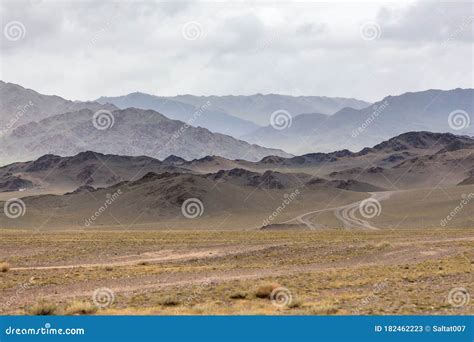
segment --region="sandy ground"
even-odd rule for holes
[[[444,232],[430,235],[426,232],[394,231],[359,232],[332,231],[252,232],[217,232],[209,233],[187,232],[79,233],[67,232],[25,237],[25,232],[2,232],[2,246],[10,243],[8,263],[12,266],[8,272],[0,273],[2,298],[14,298],[13,304],[3,308],[4,313],[23,313],[40,300],[47,300],[63,308],[77,300],[90,301],[91,295],[97,288],[108,288],[118,298],[122,298],[114,309],[123,313],[133,309],[140,313],[148,313],[137,308],[133,298],[166,292],[173,296],[182,295],[183,291],[195,291],[210,282],[214,289],[241,289],[247,291],[262,282],[284,281],[289,284],[301,277],[325,277],[335,272],[342,278],[357,274],[362,278],[365,270],[377,271],[376,277],[386,279],[394,275],[393,269],[424,269],[433,263],[437,265],[448,262],[456,262],[461,269],[457,271],[463,285],[472,284],[472,265],[474,234],[471,230]],[[216,304],[222,294],[218,292],[205,299],[204,304],[216,306],[209,313],[241,313],[241,308]],[[436,280],[439,275],[437,269],[426,275],[449,289],[457,284],[447,278],[451,273]],[[341,290],[339,285],[325,289],[337,299]],[[311,282],[298,295],[310,298]],[[250,314],[261,313],[261,308],[252,306],[243,312]],[[18,287],[31,281],[31,285],[17,297]],[[347,285],[352,293],[359,291],[354,289],[359,281],[352,281]],[[11,241],[25,241],[24,246],[17,245],[12,248]],[[193,311],[194,306],[186,304],[180,309]],[[376,282],[372,276],[367,275],[367,283]],[[436,312],[446,312],[445,308],[438,308]],[[450,273],[458,268],[451,267]],[[104,247],[109,248],[104,255]],[[407,298],[411,293],[404,293]]]

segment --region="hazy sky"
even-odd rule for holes
[[[472,2],[421,2],[417,1],[379,2],[299,2],[285,1],[275,2],[255,1],[181,2],[146,1],[140,2],[64,1],[31,0],[23,2],[2,0],[0,7],[2,24],[1,53],[1,79],[28,87],[47,94],[55,94],[71,99],[94,99],[100,96],[121,95],[136,91],[162,95],[186,94],[207,95],[273,93],[354,97],[375,102],[386,95],[434,88],[473,88],[474,14]]]

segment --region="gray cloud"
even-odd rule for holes
[[[429,41],[434,42],[455,41],[474,42],[474,2],[419,2],[412,5],[407,8],[399,9],[394,9],[382,8],[378,14],[377,19],[383,26],[383,37],[405,41],[424,42]]]
[[[473,22],[462,20],[473,15],[472,4],[468,2],[434,3],[430,2],[414,3],[315,3],[283,2],[279,3],[251,2],[162,2],[158,1],[130,2],[79,1],[65,2],[32,0],[23,2],[2,1],[0,9],[3,29],[8,22],[20,21],[26,29],[25,37],[17,41],[7,40],[4,33],[1,38],[2,79],[29,87],[45,93],[57,94],[72,99],[91,99],[140,91],[161,95],[191,94],[230,94],[275,93],[356,97],[367,100],[377,100],[386,95],[433,88],[473,87]],[[379,24],[381,32],[379,39],[367,40],[361,37],[360,27],[371,20]],[[190,22],[197,23],[197,37],[183,37],[183,28]]]

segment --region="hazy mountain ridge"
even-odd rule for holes
[[[237,138],[242,135],[252,132],[260,126],[250,121],[241,119],[228,114],[215,108],[212,102],[206,101],[196,106],[174,100],[173,98],[162,97],[136,92],[124,96],[112,97],[101,97],[96,101],[104,104],[111,103],[122,109],[131,107],[143,109],[150,109],[161,113],[171,119],[186,122],[195,127],[199,126],[214,132],[230,135]]]
[[[147,157],[135,157],[98,154],[94,152],[83,152],[71,157],[48,155],[27,163],[16,163],[0,168],[0,184],[6,188],[2,191],[11,191],[11,185],[22,179],[32,182],[33,188],[14,195],[22,198],[28,209],[28,220],[1,221],[7,226],[30,225],[43,217],[54,207],[56,215],[47,223],[58,227],[66,225],[80,226],[114,193],[115,199],[107,214],[99,218],[93,225],[115,225],[117,219],[122,223],[132,224],[139,213],[139,224],[155,224],[159,222],[179,222],[179,227],[190,227],[195,229],[194,222],[183,221],[182,204],[189,199],[202,203],[203,217],[211,220],[218,227],[229,213],[245,219],[243,224],[259,228],[266,217],[291,193],[297,195],[292,203],[305,213],[314,209],[314,200],[323,203],[329,198],[364,198],[368,192],[389,190],[430,189],[437,186],[454,187],[471,184],[474,167],[474,137],[458,136],[448,133],[408,132],[356,153],[344,150],[327,153],[315,153],[289,158],[270,156],[255,162],[212,156],[187,161],[175,156],[171,156],[162,161]],[[57,186],[67,184],[67,191],[57,191],[52,195],[45,192],[35,192],[34,188],[53,184]]]
[[[239,159],[258,160],[267,155],[291,156],[283,151],[275,149],[270,149],[250,144],[226,135],[211,132],[203,128],[190,126],[180,121],[169,119],[163,115],[152,110],[144,110],[133,108],[113,111],[113,120],[111,127],[103,130],[95,128],[93,120],[94,112],[86,109],[75,112],[62,114],[36,122],[32,122],[17,128],[9,135],[1,139],[0,158],[5,161],[20,161],[34,159],[45,154],[74,155],[83,151],[90,150],[102,153],[135,156],[145,155],[151,157],[162,159],[174,155],[187,159],[199,158],[209,155],[219,155],[232,159]]]
[[[447,91],[437,90],[429,90],[421,92],[407,93],[397,96],[389,96],[378,102],[366,108],[358,110],[350,108],[345,108],[330,116],[320,114],[295,116],[288,128],[278,130],[270,126],[262,128],[249,135],[243,136],[244,140],[255,143],[284,149],[294,154],[302,154],[317,151],[327,152],[345,148],[356,151],[405,132],[414,131],[450,132],[458,134],[474,135],[474,124],[461,126],[459,131],[455,125],[463,122],[449,122],[451,113],[458,111],[458,119],[471,120],[465,116],[472,116],[474,112],[474,89],[455,89]]]
[[[441,180],[452,185],[469,183],[474,169],[474,138],[466,136],[458,136],[449,133],[409,132],[380,143],[371,148],[365,148],[358,152],[343,150],[327,153],[313,153],[294,157],[268,156],[254,162],[238,159],[234,160],[218,156],[207,156],[189,161],[173,155],[169,156],[162,161],[150,157],[136,156],[106,155],[89,151],[80,153],[71,157],[63,157],[47,154],[34,161],[15,163],[0,168],[0,191],[14,191],[22,188],[45,187],[55,185],[71,189],[81,186],[109,186],[122,181],[134,181],[148,173],[158,174],[169,173],[177,174],[188,173],[199,174],[213,181],[226,182],[236,185],[272,189],[280,189],[311,185],[326,185],[353,191],[378,191],[393,187],[402,174],[406,179],[397,185],[415,187]],[[428,171],[431,177],[425,177]]]
[[[387,189],[432,186],[442,183],[448,185],[456,185],[464,181],[469,182],[469,170],[474,170],[474,138],[467,136],[459,136],[449,133],[415,132],[407,132],[371,147],[367,147],[357,152],[343,150],[327,153],[313,153],[287,158],[276,156],[268,156],[257,162],[239,161],[230,161],[224,158],[215,157],[186,162],[180,166],[198,172],[214,172],[239,168],[260,172],[267,170],[296,173],[307,173],[320,178],[347,181],[356,180],[370,184],[377,187]]]
[[[119,109],[112,104],[101,104],[97,102],[92,102],[70,101],[55,95],[43,95],[31,89],[27,89],[19,85],[0,81],[0,137],[7,134],[20,125],[33,121],[39,121],[48,117],[68,112],[84,109],[89,109],[95,112],[101,109],[114,110]]]
[[[16,163],[0,167],[0,191],[16,191],[34,188],[43,190],[52,189],[61,189],[72,190],[84,186],[101,187],[110,186],[124,180],[137,180],[152,170],[156,172],[186,172],[188,171],[150,157],[142,156],[135,157],[131,156],[107,155],[90,151],[86,151],[70,157],[63,157],[56,155],[48,154],[32,161]]]
[[[267,126],[270,122],[270,117],[272,113],[278,110],[284,110],[288,112],[293,116],[305,113],[320,113],[330,115],[345,107],[350,107],[356,109],[365,108],[371,104],[361,100],[350,98],[315,96],[295,96],[275,94],[256,94],[247,96],[243,95],[208,96],[180,95],[168,98],[174,100],[190,104],[197,106],[201,106],[208,102],[212,103],[216,108],[236,117],[252,121],[257,124]]]

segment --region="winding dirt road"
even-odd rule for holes
[[[302,224],[311,230],[316,230],[320,228],[318,224],[313,222],[312,219],[316,214],[324,212],[333,212],[336,217],[343,225],[347,229],[370,229],[374,230],[379,229],[363,218],[371,218],[380,214],[381,208],[381,202],[391,197],[397,191],[385,191],[383,192],[371,192],[369,198],[352,203],[347,205],[329,208],[321,209],[305,213],[280,224]],[[362,218],[356,217],[357,211]]]

